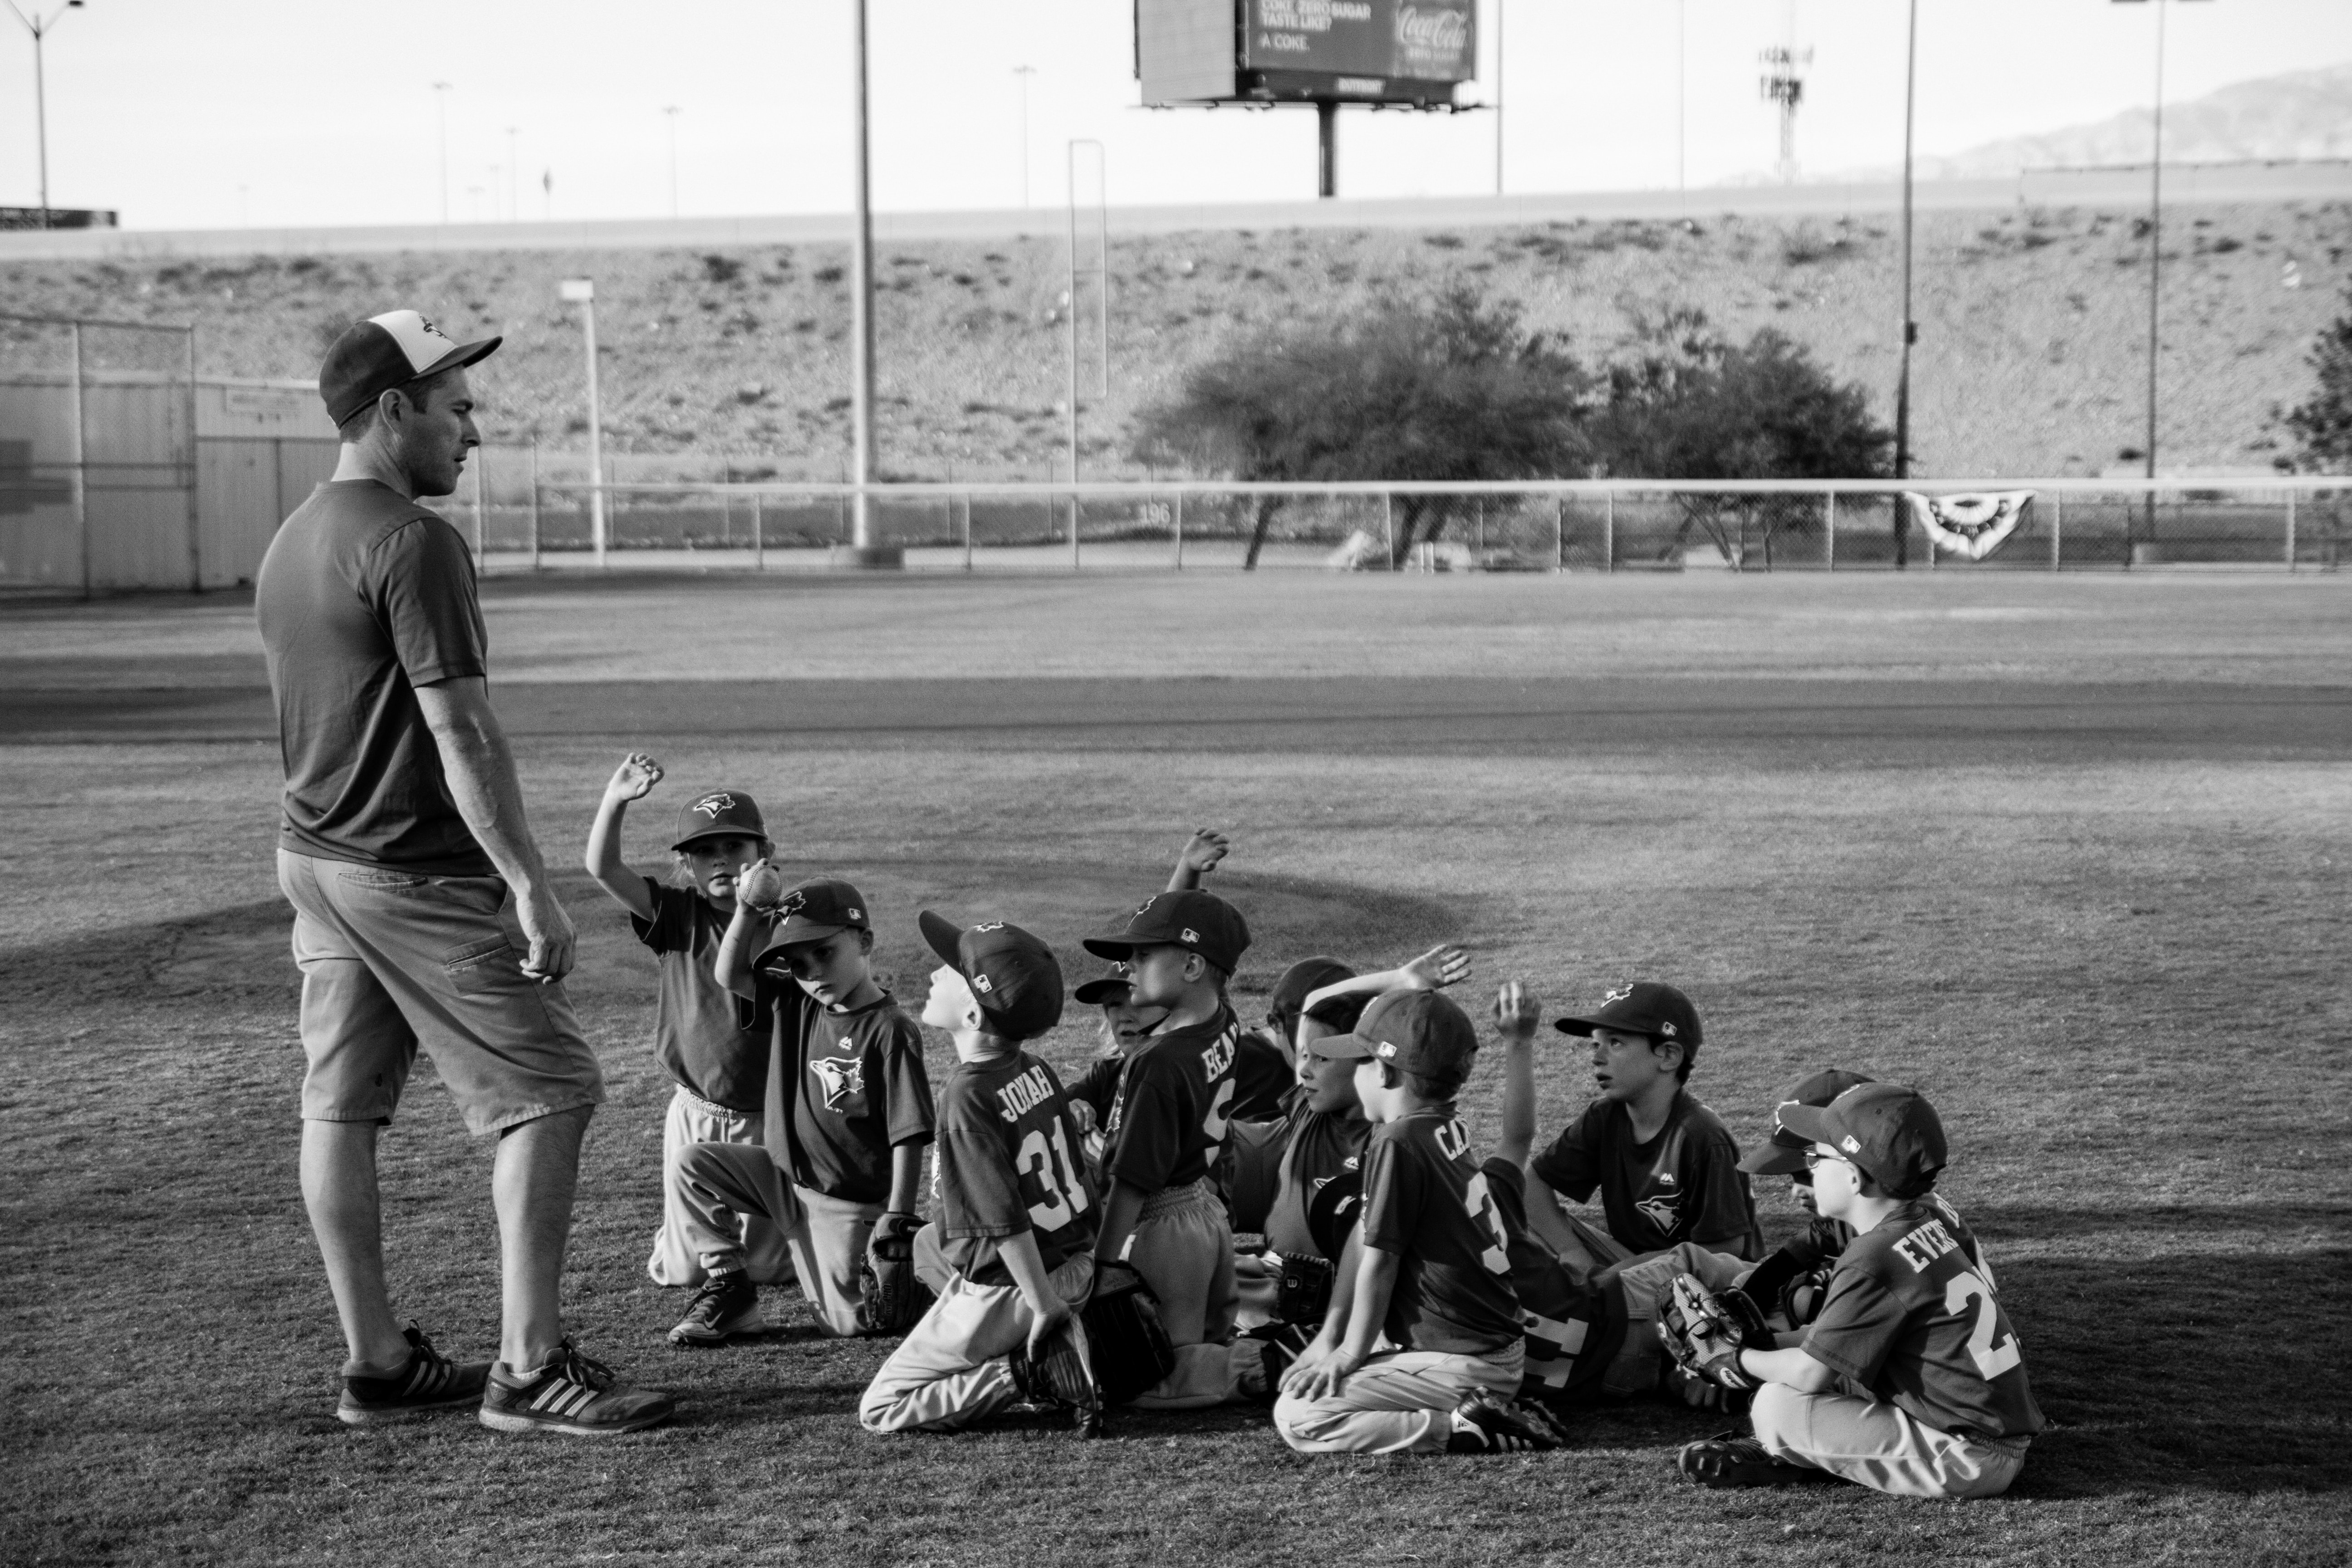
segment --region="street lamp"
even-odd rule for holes
[[[1497,197],[1504,194],[1505,140],[1505,68],[1504,64],[1505,0],[1494,0],[1496,37],[1495,142],[1495,191]]]
[[[1911,351],[1918,334],[1913,314],[1913,201],[1917,0],[1909,0],[1906,54],[1901,247],[1902,310],[1895,427],[1895,474],[1898,481],[1908,477],[1910,458],[1910,380]],[[1899,499],[1894,510],[1895,565],[1900,570],[1907,564],[1907,520]]]
[[[53,28],[68,10],[82,8],[85,0],[65,0],[65,4],[46,19],[41,18],[37,8],[29,16],[16,5],[16,0],[7,0],[12,12],[29,29],[34,44],[36,71],[37,132],[38,156],[41,226],[45,231],[50,227],[50,208],[46,140],[46,107],[43,41],[47,31]]]
[[[445,227],[449,222],[447,144],[446,112],[446,94],[452,85],[445,81],[436,81],[431,85],[436,95],[439,141],[440,193],[440,221]]]
[[[1024,210],[1030,205],[1029,161],[1029,109],[1028,79],[1035,74],[1035,68],[1026,64],[1012,68],[1019,84],[1021,163],[1020,166],[1022,205]]]

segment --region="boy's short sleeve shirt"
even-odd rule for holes
[[[1738,1146],[1722,1121],[1685,1091],[1678,1091],[1661,1132],[1643,1144],[1633,1142],[1630,1111],[1620,1102],[1598,1098],[1530,1165],[1535,1175],[1575,1202],[1585,1202],[1599,1189],[1611,1237],[1636,1255],[1661,1251],[1687,1241],[1755,1260],[1762,1256],[1762,1238],[1747,1175],[1738,1169]]]
[[[1062,1086],[1050,1067],[1024,1051],[983,1062],[959,1062],[940,1092],[934,1176],[935,1206],[947,1263],[975,1284],[999,1286],[1014,1283],[1001,1257],[1003,1242],[1024,1233],[1033,1234],[1047,1272],[1092,1246],[1099,1209],[1079,1158],[1077,1134]]]
[[[1224,1139],[1233,1093],[1238,1029],[1230,1009],[1221,1008],[1214,1017],[1200,1025],[1156,1036],[1129,1058],[1106,1130],[1105,1176],[1152,1192],[1198,1182],[1205,1176]]]
[[[767,1030],[771,1047],[764,1136],[771,1156],[795,1185],[846,1201],[877,1205],[889,1198],[893,1147],[899,1142],[930,1141],[935,1119],[919,1030],[887,992],[869,1005],[842,1014],[819,1006],[790,978],[757,973],[751,1026]]]
[[[1826,1300],[1801,1343],[1806,1352],[1824,1366],[1938,1432],[1983,1439],[2032,1436],[2046,1424],[2031,1394],[2020,1344],[1994,1291],[1934,1202],[1912,1201],[1848,1245],[1831,1278]]]
[[[651,920],[630,916],[633,932],[657,959],[657,1005],[655,1026],[656,1058],[675,1082],[703,1100],[745,1114],[757,1115],[764,1110],[770,1044],[760,1029],[741,1027],[736,995],[715,978],[715,957],[729,921],[697,892],[646,879],[645,884],[655,910]]]
[[[1302,1098],[1292,1114],[1279,1162],[1276,1189],[1265,1223],[1268,1247],[1290,1257],[1318,1258],[1322,1255],[1308,1225],[1308,1214],[1316,1195],[1334,1177],[1360,1168],[1361,1153],[1371,1127],[1361,1117],[1318,1112],[1307,1108]]]
[[[1499,1351],[1520,1338],[1519,1303],[1511,1282],[1507,1237],[1483,1173],[1469,1157],[1467,1130],[1448,1110],[1431,1108],[1372,1128],[1362,1156],[1364,1197],[1361,1222],[1364,1244],[1400,1258],[1383,1331],[1392,1342],[1412,1350],[1475,1355]]]
[[[1285,1098],[1296,1082],[1296,1073],[1276,1045],[1257,1030],[1242,1032],[1237,1037],[1234,1074],[1234,1090],[1228,1120],[1237,1121],[1271,1121],[1283,1118]]]

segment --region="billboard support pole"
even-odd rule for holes
[[[1329,100],[1317,100],[1316,104],[1318,132],[1318,199],[1336,198],[1337,171],[1336,126],[1338,103]]]

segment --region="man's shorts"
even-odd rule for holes
[[[473,1131],[477,1136],[604,1100],[601,1071],[559,984],[543,985],[524,975],[520,929],[507,922],[507,888],[499,877],[433,877],[278,851],[279,886],[297,910],[291,949],[304,977],[300,1026],[308,1063],[300,1103],[305,1121],[389,1122],[421,1043]]]

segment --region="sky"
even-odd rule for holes
[[[386,5],[321,0],[90,0],[59,18],[47,43],[51,202],[120,209],[125,226],[160,228],[436,223],[485,220],[693,216],[842,211],[851,204],[851,0],[412,0]],[[1497,6],[1502,7],[1505,189],[1517,193],[1698,186],[1770,171],[1778,151],[1777,110],[1759,98],[1758,50],[1794,35],[1813,55],[1796,138],[1800,167],[1818,173],[1900,163],[1905,0],[1480,0],[1481,67],[1462,100],[1493,101]],[[1315,194],[1315,119],[1307,110],[1146,110],[1137,103],[1129,0],[869,0],[874,205],[902,211],[1059,205],[1071,139],[1103,142],[1108,198],[1117,205],[1309,198]],[[1919,0],[1918,151],[1937,154],[2108,116],[2152,100],[2158,4],[2085,0]],[[2344,0],[2169,0],[2166,99],[2179,101],[2236,81],[2352,60],[2352,5]],[[1339,124],[1342,196],[1484,195],[1496,190],[1496,115],[1345,111]],[[0,205],[34,205],[37,189],[31,39],[16,20],[0,14]]]

